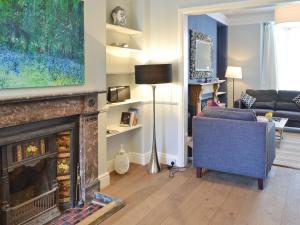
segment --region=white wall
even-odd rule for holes
[[[179,140],[183,128],[182,125],[183,112],[182,110],[183,106],[182,104],[184,96],[182,94],[183,88],[182,78],[178,78],[178,60],[182,59],[182,53],[180,49],[180,36],[179,31],[181,24],[179,24],[179,11],[184,8],[204,6],[216,4],[227,4],[241,2],[238,4],[234,4],[233,7],[239,7],[243,6],[245,2],[250,3],[259,3],[262,1],[254,1],[224,0],[151,0],[150,17],[150,28],[149,59],[153,62],[173,63],[174,67],[174,82],[171,87],[158,90],[157,97],[158,101],[165,100],[178,103],[178,105],[163,106],[168,108],[168,113],[174,113],[169,118],[170,114],[164,114],[158,115],[158,120],[166,123],[164,130],[158,130],[158,144],[163,147],[162,143],[166,146],[164,151],[171,154],[179,154],[182,150],[182,146]],[[271,0],[264,3],[273,4],[281,2],[288,2],[290,1],[278,0]],[[191,9],[189,13],[196,13],[198,9]],[[211,7],[205,7],[209,10]],[[160,146],[159,150],[162,151]]]
[[[228,31],[228,65],[233,66],[238,66],[242,67],[243,76],[242,80],[235,79],[235,98],[233,99],[238,99],[242,92],[249,88],[254,89],[260,89],[260,70],[261,48],[261,24],[257,24],[240,25],[234,26],[229,26]],[[228,102],[229,106],[232,106],[232,81],[230,78],[227,83],[228,87]]]

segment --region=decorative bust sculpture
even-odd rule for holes
[[[111,15],[113,19],[113,24],[121,26],[125,26],[127,22],[127,18],[125,9],[121,8],[123,7],[117,6],[118,7],[114,8],[111,14]]]

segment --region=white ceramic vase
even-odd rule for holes
[[[115,158],[114,162],[114,166],[115,170],[118,174],[124,174],[128,172],[129,168],[129,159],[128,155],[124,149],[122,145],[121,146],[121,147]]]

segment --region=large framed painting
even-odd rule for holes
[[[82,0],[0,0],[0,89],[35,87],[65,86],[84,85],[84,4]]]

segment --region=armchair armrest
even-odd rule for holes
[[[268,173],[271,169],[274,159],[275,161],[276,153],[275,135],[275,123],[273,122],[268,122],[267,125],[267,150],[266,148],[267,154],[267,165],[266,172]]]

